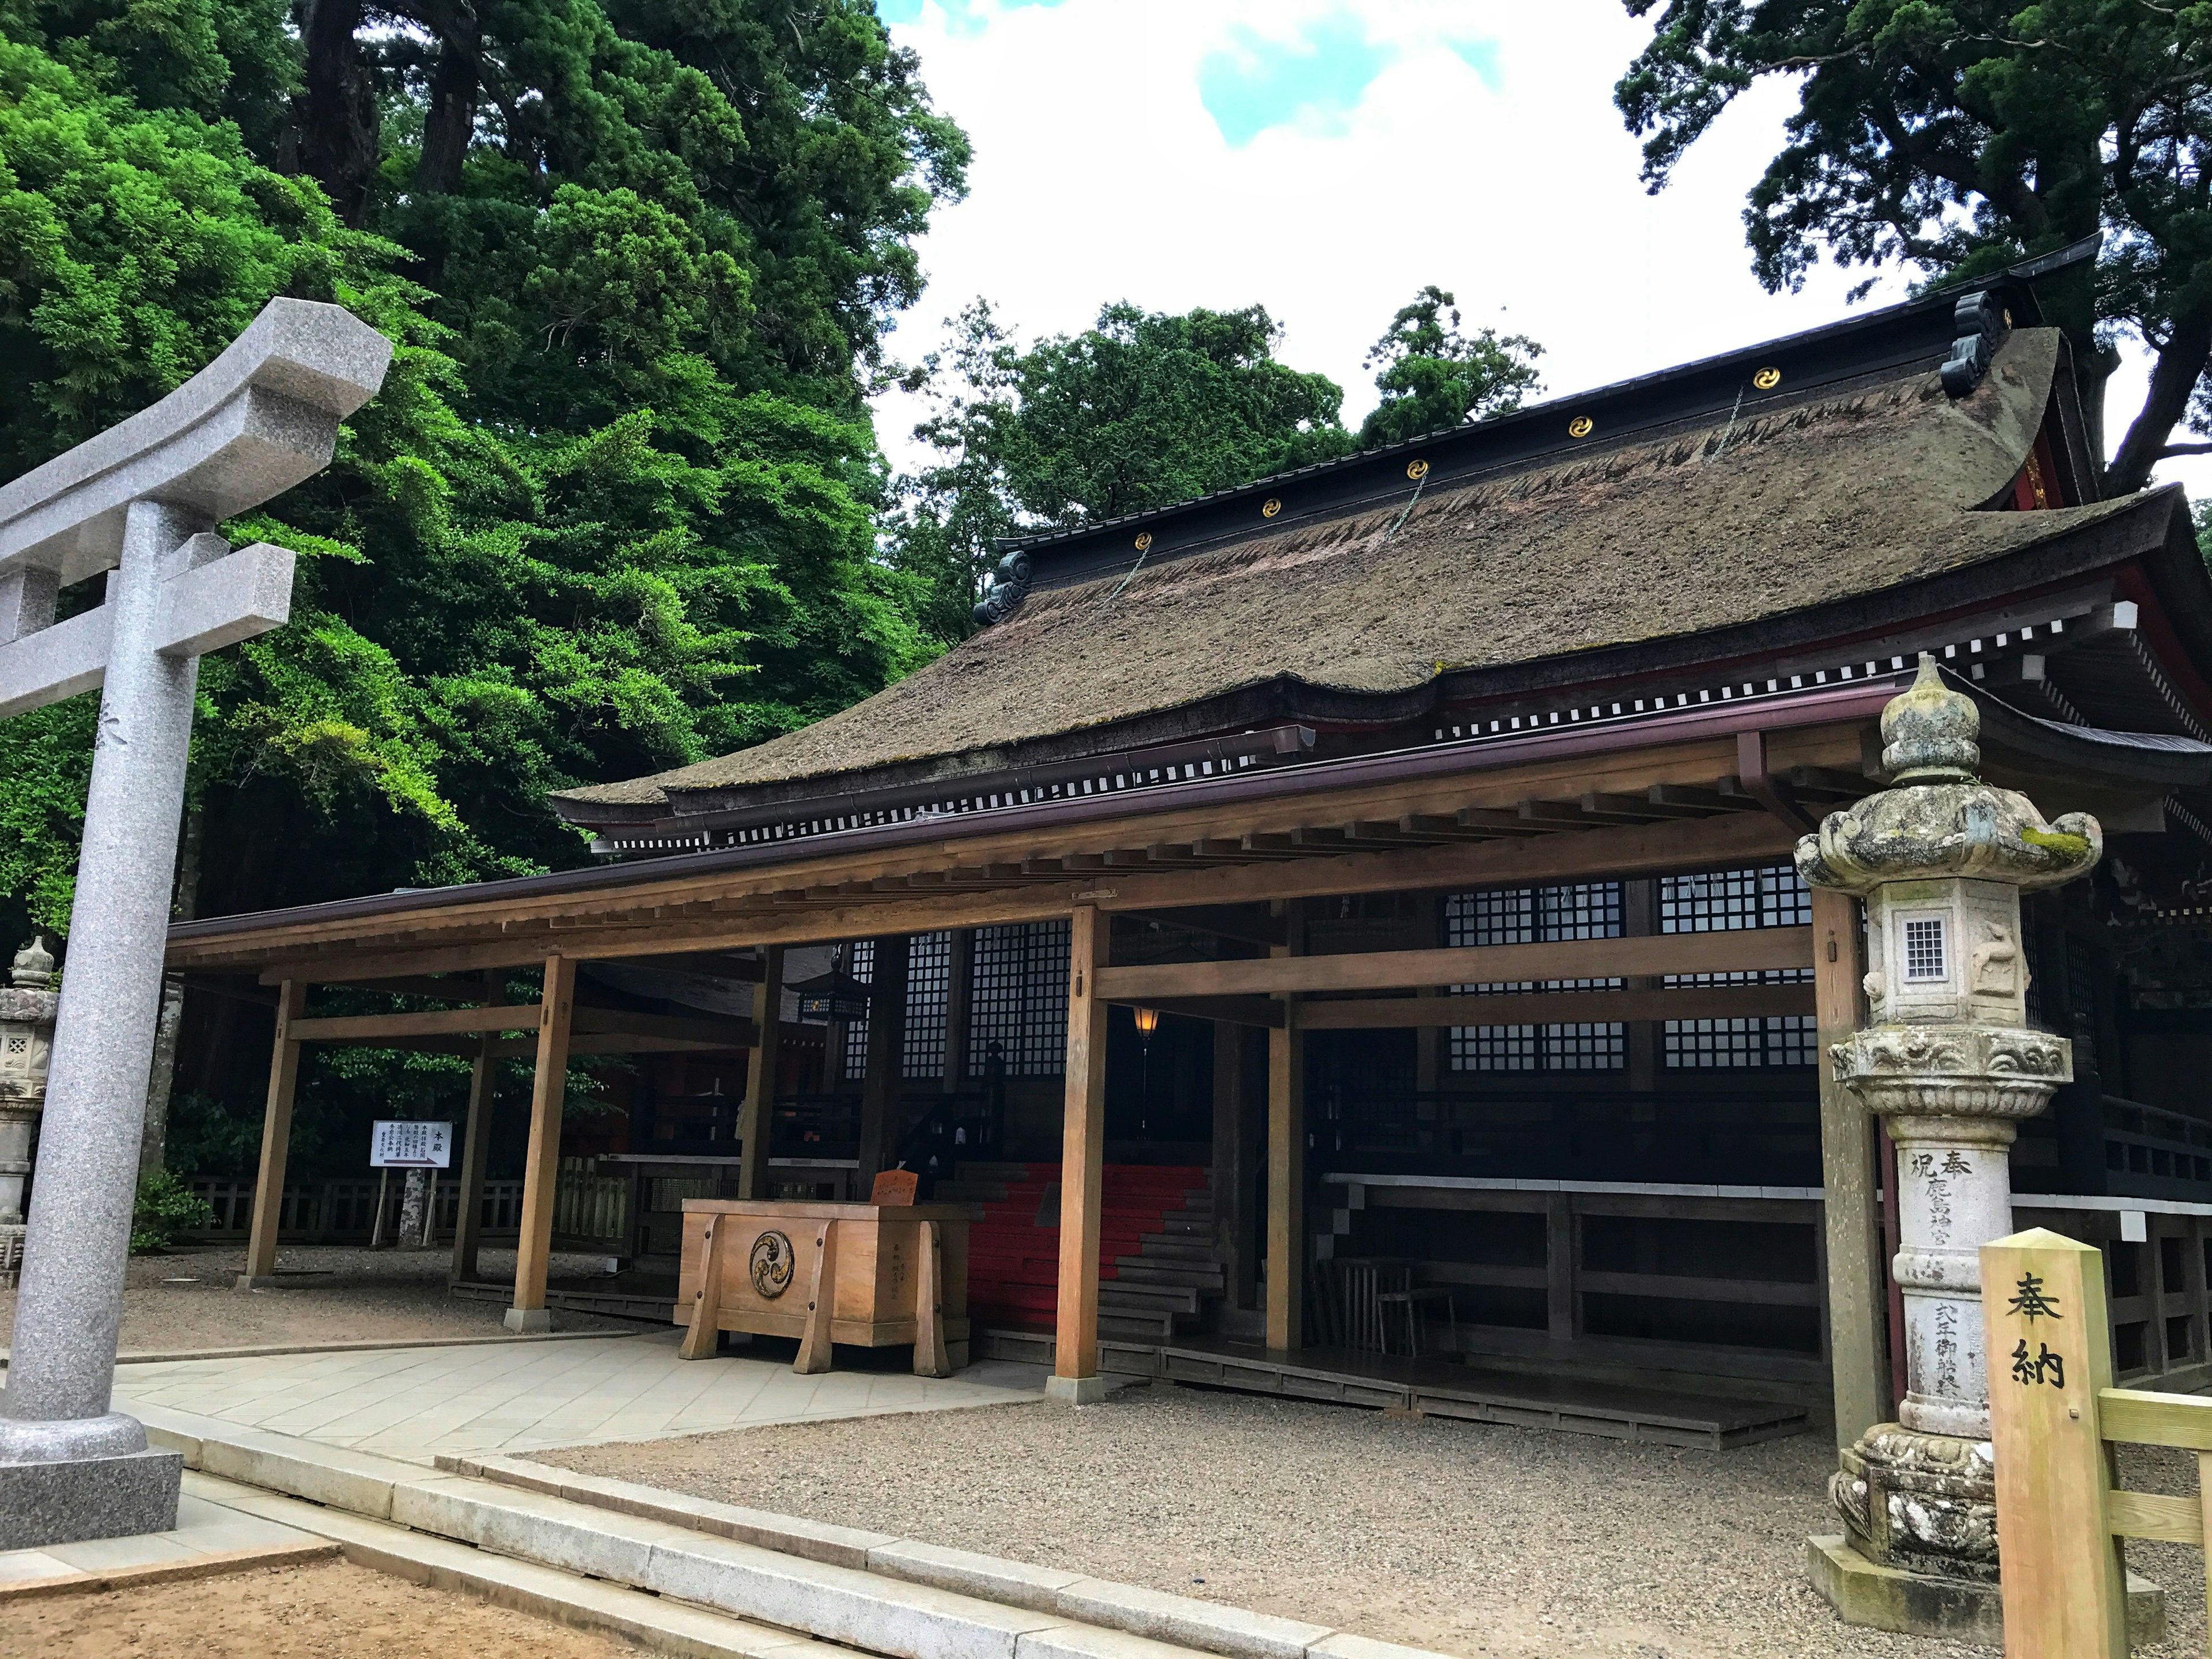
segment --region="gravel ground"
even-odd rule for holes
[[[720,1499],[1115,1578],[1480,1659],[1717,1659],[1717,1656],[1847,1656],[1850,1659],[1987,1659],[1987,1650],[1844,1627],[1804,1580],[1805,1537],[1839,1529],[1822,1496],[1834,1455],[1823,1436],[1803,1436],[1717,1455],[1152,1384],[1078,1412],[1043,1403],[796,1425],[534,1454],[545,1462]],[[2167,1589],[2175,1640],[2138,1654],[2171,1659],[2203,1651],[2204,1575],[2199,1553],[2179,1547],[2130,1545],[2130,1561]],[[2182,1456],[2146,1453],[2126,1464],[2124,1478],[2141,1490],[2193,1491],[2194,1471]]]
[[[447,1590],[419,1586],[351,1565],[333,1562],[84,1595],[27,1600],[0,1607],[0,1659],[449,1659],[457,1652],[476,1659],[627,1659],[643,1651],[617,1639],[574,1630]]]
[[[125,1355],[230,1347],[500,1335],[504,1305],[453,1297],[446,1291],[450,1251],[380,1250],[331,1246],[288,1247],[279,1251],[279,1273],[299,1273],[298,1286],[240,1293],[231,1287],[245,1263],[243,1245],[182,1249],[168,1255],[131,1258],[128,1265],[120,1346]],[[561,1328],[636,1331],[636,1322],[566,1313],[556,1316]],[[486,1277],[512,1276],[514,1251],[485,1249],[479,1259]],[[555,1256],[550,1266],[554,1279],[590,1272],[593,1258]],[[0,1287],[0,1334],[12,1329],[15,1302],[14,1288]]]

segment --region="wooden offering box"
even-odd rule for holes
[[[692,1199],[684,1201],[682,1268],[673,1322],[689,1328],[681,1351],[685,1358],[711,1357],[720,1330],[795,1337],[802,1343],[793,1369],[803,1373],[828,1370],[832,1342],[868,1346],[914,1344],[915,1374],[940,1377],[966,1361],[969,1329],[967,1309],[969,1225],[981,1212],[957,1204],[891,1205]]]

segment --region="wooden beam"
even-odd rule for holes
[[[773,1099],[777,1083],[783,989],[784,952],[781,947],[770,947],[763,952],[763,971],[755,994],[753,1023],[758,1036],[748,1059],[746,1091],[738,1124],[741,1160],[736,1197],[744,1200],[763,1197],[773,1115]]]
[[[1072,918],[1054,1359],[1054,1393],[1079,1403],[1100,1396],[1097,1328],[1102,1222],[1107,1007],[1097,984],[1108,960],[1111,927],[1095,906],[1078,907]]]
[[[1795,927],[1422,951],[1351,952],[1292,958],[1136,965],[1101,970],[1101,994],[1120,1001],[1185,997],[1420,988],[1442,985],[1790,969],[1812,966],[1812,929]]]
[[[1858,901],[1849,895],[1815,888],[1812,898],[1823,1186],[1827,1325],[1838,1444],[1849,1447],[1874,1424],[1888,1420],[1891,1411],[1887,1297],[1875,1122],[1863,1103],[1834,1078],[1830,1046],[1847,1040],[1860,1022],[1865,962]]]
[[[1197,931],[1243,942],[1267,946],[1283,942],[1280,923],[1256,905],[1249,907],[1202,906],[1162,911],[1120,911],[1115,914],[1136,920]]]
[[[511,936],[518,925],[556,915],[606,934],[612,955],[664,955],[670,948],[715,949],[763,941],[735,928],[717,935],[708,921],[616,928],[592,922],[592,912],[623,914],[703,897],[717,908],[845,879],[870,879],[1002,860],[1013,869],[1024,859],[1049,857],[1066,863],[1091,848],[1248,834],[1280,834],[1305,823],[1453,814],[1471,799],[1497,804],[1468,809],[1468,823],[1493,811],[1521,836],[1555,841],[1557,833],[1519,821],[1511,803],[1550,793],[1641,793],[1655,784],[1706,787],[1735,763],[1732,740],[1702,738],[1656,750],[1570,756],[1445,778],[1389,781],[1313,795],[1255,802],[1225,811],[1219,803],[1139,813],[1134,801],[1124,835],[1120,819],[963,835],[894,850],[805,855],[796,847],[790,865],[659,878],[641,865],[634,889],[534,895],[521,900],[440,906],[420,912],[287,922],[260,933],[191,940],[172,949],[173,966],[193,969],[238,960],[258,967],[313,955],[316,945],[337,945],[349,963],[368,953],[392,954],[402,928],[452,947],[480,941],[487,928]],[[1771,748],[1780,764],[1856,763],[1860,721],[1775,734]],[[1266,875],[1264,870],[1155,872],[1143,880],[1171,884],[1115,908],[1271,897],[1264,889],[1231,896],[1211,888],[1204,877]],[[920,931],[1066,913],[967,914],[939,907],[921,920],[882,931]],[[1460,885],[1463,876],[1447,863],[1438,878],[1394,874],[1367,886],[1300,886],[1299,894]],[[882,924],[847,916],[769,940],[793,944],[872,933]],[[1646,868],[1694,868],[1706,860],[1688,841],[1704,825],[1681,825],[1682,851]],[[511,954],[504,964],[481,961],[397,972],[452,970],[522,963],[527,957]],[[1730,847],[1711,860],[1767,855],[1778,848]],[[1517,878],[1482,867],[1466,884]],[[637,934],[623,948],[617,934]]]
[[[307,987],[303,981],[286,981],[279,987],[277,1015],[247,1255],[244,1269],[237,1282],[239,1289],[256,1288],[273,1282],[283,1188],[301,1047],[295,1031],[305,1003]]]
[[[519,1012],[496,1006],[478,1006],[444,1010],[413,1011],[386,1014],[301,1018],[292,1024],[295,1041],[361,1042],[383,1037],[404,1038],[531,1030],[538,1023],[534,1011],[526,1008]]]
[[[1302,1030],[1414,1029],[1581,1022],[1627,1022],[1807,1015],[1816,1011],[1814,986],[1788,985],[1549,992],[1489,995],[1445,995],[1335,1000],[1304,1000],[1297,1004],[1297,1023]],[[1174,1011],[1177,1003],[1154,1004]]]
[[[555,954],[545,960],[530,1127],[518,1246],[514,1299],[504,1320],[507,1329],[525,1333],[550,1329],[545,1297],[577,966],[575,959]]]
[[[450,1278],[455,1283],[476,1279],[479,1267],[482,1200],[499,1066],[490,1038],[483,1038],[472,1062],[470,1095],[464,1132],[453,1246]],[[494,971],[483,975],[483,990],[488,1005],[504,1001],[504,974]]]
[[[1741,732],[1737,738],[1738,759],[1737,774],[1743,789],[1777,818],[1801,833],[1812,833],[1819,829],[1818,818],[1806,809],[1786,779],[1773,775],[1769,770],[1766,733],[1759,729]]]
[[[1267,1206],[1264,1340],[1268,1350],[1277,1353],[1295,1352],[1303,1346],[1305,1160],[1304,1035],[1294,1027],[1295,1010],[1285,997],[1285,1025],[1268,1031],[1267,1130]],[[1298,965],[1292,955],[1306,943],[1299,905],[1287,901],[1279,908],[1285,925],[1285,944],[1271,947],[1268,961],[1249,965],[1286,969]]]
[[[580,959],[623,960],[699,950],[832,941],[887,931],[920,932],[1058,917],[1080,902],[1115,912],[1397,890],[1442,890],[1703,869],[1787,856],[1796,837],[1769,814],[1746,811],[1708,820],[1609,828],[1449,845],[1176,872],[1100,870],[1076,880],[972,893],[946,893],[885,905],[760,913],[640,930],[578,931],[561,938],[561,950]],[[331,941],[310,950],[244,939],[219,940],[246,966],[260,966],[264,985],[294,976],[309,983],[526,966],[539,959],[547,939],[542,931],[428,948],[392,949],[387,942]],[[173,947],[172,966],[198,968],[203,950]]]

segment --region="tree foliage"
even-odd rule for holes
[[[1632,131],[1646,135],[1644,175],[1655,191],[1730,102],[1765,76],[1788,76],[1799,89],[1785,143],[1752,191],[1745,216],[1756,275],[1771,290],[1796,285],[1822,255],[1845,267],[1902,264],[1932,283],[1960,282],[2102,231],[2107,240],[2093,277],[2057,295],[2062,321],[2079,349],[2109,360],[2100,337],[2118,328],[2137,333],[2156,355],[2148,400],[2112,456],[2106,490],[2140,489],[2162,457],[2202,448],[2172,442],[2178,424],[2212,434],[2212,408],[2202,391],[2212,338],[2212,5],[2130,0],[1623,0],[1632,16],[1656,15],[1654,38],[1617,85],[1616,99]]]
[[[1524,396],[1540,390],[1540,377],[1533,362],[1543,348],[1525,336],[1501,336],[1492,328],[1463,335],[1455,295],[1431,283],[1395,314],[1388,330],[1366,355],[1365,366],[1374,369],[1382,401],[1364,421],[1358,441],[1365,448],[1400,442],[1517,409]]]
[[[1121,301],[1103,307],[1093,328],[1020,347],[980,299],[960,314],[952,345],[925,361],[922,376],[936,409],[915,434],[933,452],[933,463],[902,482],[904,509],[898,528],[902,562],[930,580],[939,598],[932,627],[963,632],[975,577],[995,561],[995,538],[1072,529],[1182,501],[1349,453],[1353,442],[1340,420],[1342,391],[1324,375],[1295,370],[1275,358],[1281,331],[1261,307],[1166,316]]]
[[[921,623],[924,584],[879,556],[873,532],[885,476],[866,410],[887,322],[921,287],[913,243],[934,204],[960,192],[968,150],[865,0],[0,0],[0,477],[29,467],[143,406],[200,368],[276,294],[344,303],[395,343],[386,386],[343,430],[333,466],[225,532],[283,543],[303,555],[290,626],[204,662],[180,901],[208,914],[579,863],[583,846],[546,808],[549,790],[667,767],[756,742],[864,697],[939,648]],[[0,727],[0,880],[11,906],[56,933],[66,927],[94,699],[81,698]]]

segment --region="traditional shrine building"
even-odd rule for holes
[[[2094,811],[2111,848],[2098,879],[2031,902],[2027,939],[2038,1018],[2074,1037],[2077,1079],[2014,1152],[2021,1216],[2110,1246],[2119,1370],[2207,1377],[2211,1259],[2212,589],[2179,489],[2098,500],[2099,435],[2069,348],[2036,299],[2081,251],[1992,281],[1396,447],[1011,550],[975,636],[878,696],[803,730],[715,761],[556,799],[605,860],[594,869],[178,925],[170,960],[196,984],[270,987],[280,1010],[250,1272],[272,1270],[291,1095],[303,1043],[437,1048],[479,1056],[456,1240],[465,1291],[488,1215],[482,1147],[499,1056],[537,1055],[517,1281],[494,1292],[526,1316],[570,1297],[666,1313],[684,1197],[853,1195],[896,1163],[982,1208],[969,1279],[975,1352],[1052,1358],[1063,1378],[1119,1369],[1356,1400],[1723,1444],[1829,1415],[1844,1440],[1887,1413],[1897,1389],[1877,1131],[1825,1078],[1824,1043],[1861,1018],[1858,906],[1800,884],[1790,851],[1817,819],[1877,787],[1877,717],[1929,652],[1980,706],[1984,775],[2057,813]],[[619,1257],[628,1272],[596,1291],[547,1282],[555,1236]],[[560,1115],[569,1059],[625,1055],[602,1086],[620,1111]],[[386,1013],[319,1013],[325,987],[392,992]],[[538,1006],[490,1006],[528,982]]]

